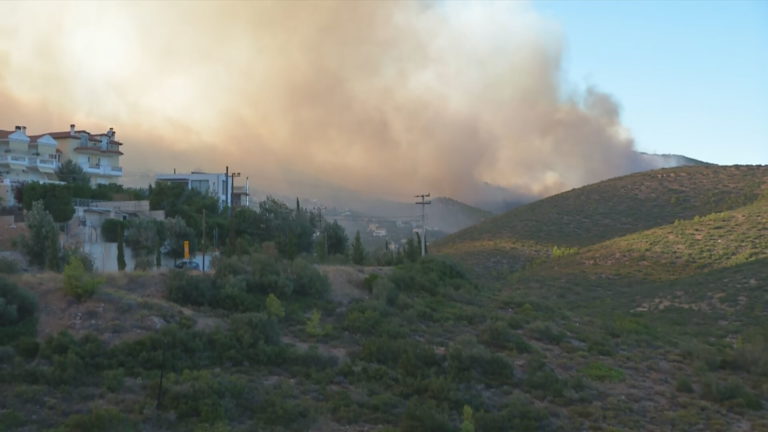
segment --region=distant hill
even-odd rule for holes
[[[702,165],[663,169],[638,173],[608,180],[569,191],[520,207],[449,236],[433,245],[432,250],[438,253],[449,254],[468,262],[486,267],[518,267],[535,257],[549,254],[553,246],[580,247],[591,245],[614,238],[683,220],[737,208],[755,202],[768,181],[768,166],[724,166]]]

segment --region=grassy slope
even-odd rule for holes
[[[546,362],[562,376],[593,374],[595,369],[617,378],[600,384],[593,410],[577,404],[565,407],[569,414],[591,424],[631,429],[698,430],[768,430],[768,411],[753,409],[768,399],[768,267],[768,195],[747,206],[623,236],[577,250],[570,255],[545,260],[501,283],[503,293],[497,309],[515,315],[536,313],[539,320],[522,330],[529,338],[547,339]]]
[[[736,208],[752,202],[759,196],[762,187],[768,180],[768,166],[692,166],[650,171],[608,180],[556,195],[516,209],[454,234],[436,243],[432,248],[436,252],[450,255],[472,266],[484,266],[491,270],[501,267],[518,268],[529,258],[549,255],[553,246],[581,247],[594,244],[616,237],[672,223],[679,219],[687,219]]]

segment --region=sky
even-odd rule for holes
[[[402,201],[425,191],[473,202],[544,196],[615,176],[660,166],[638,152],[679,153],[714,163],[768,163],[768,105],[766,75],[768,37],[767,2],[501,2],[419,1],[189,2],[1,2],[0,57],[0,130],[26,124],[29,133],[66,130],[70,123],[97,133],[113,126],[124,145],[125,184],[148,185],[154,172],[230,169],[250,178],[252,186],[290,195],[329,186]]]
[[[564,69],[568,79],[577,83],[591,83],[607,90],[620,101],[623,122],[632,133],[639,150],[651,152],[680,154],[719,164],[768,164],[768,30],[768,1],[674,1],[659,1],[537,1],[534,8],[542,15],[557,22],[564,37]]]

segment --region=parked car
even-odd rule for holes
[[[200,270],[200,266],[196,261],[188,260],[184,260],[176,263],[175,266],[178,269],[199,270]]]

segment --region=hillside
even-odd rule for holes
[[[609,239],[695,217],[737,208],[755,201],[768,183],[768,166],[688,166],[644,172],[612,179],[566,192],[520,207],[449,236],[433,245],[433,251],[450,255],[473,266],[488,262],[488,267],[518,268],[532,258],[548,255],[554,246],[565,247],[581,247],[601,242]]]

